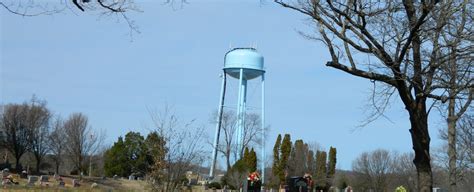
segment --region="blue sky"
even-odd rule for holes
[[[303,38],[297,31],[312,33],[313,29],[302,15],[275,5],[269,1],[262,4],[257,1],[189,1],[182,10],[149,1],[136,1],[144,13],[133,13],[129,15],[139,27],[141,34],[134,34],[132,42],[125,22],[115,17],[67,11],[50,16],[26,17],[11,14],[0,8],[1,30],[0,100],[2,104],[24,102],[34,95],[47,101],[50,109],[64,117],[74,112],[81,112],[89,116],[91,127],[106,130],[108,144],[130,131],[139,131],[146,134],[151,123],[147,108],[161,109],[167,104],[173,106],[174,111],[184,120],[196,119],[196,124],[205,126],[212,138],[214,125],[209,123],[210,115],[217,109],[221,82],[219,77],[223,64],[223,55],[232,47],[256,45],[259,52],[265,57],[266,77],[266,122],[271,128],[267,141],[267,150],[270,155],[277,133],[291,133],[292,140],[301,139],[307,142],[317,142],[326,149],[334,145],[338,150],[338,168],[351,169],[351,163],[361,152],[382,148],[404,152],[411,151],[408,118],[397,97],[386,114],[392,122],[380,119],[363,128],[357,128],[365,118],[371,85],[369,80],[360,79],[323,65],[329,60],[329,54],[323,44]],[[435,116],[431,121],[432,146],[438,145],[437,131],[442,125],[443,121]],[[250,105],[259,106],[259,85],[251,82],[249,93]],[[229,82],[229,94],[237,92],[236,82]],[[225,104],[230,106],[235,105],[236,101],[231,95]]]

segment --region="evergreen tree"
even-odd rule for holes
[[[250,155],[248,147],[245,147],[244,151],[243,160],[249,169],[251,162]]]
[[[257,155],[253,147],[249,153],[249,171],[251,172],[255,172],[257,169]]]
[[[280,158],[279,169],[280,167],[279,174],[280,183],[284,183],[285,181],[285,170],[287,170],[288,165],[288,161],[290,156],[292,145],[291,138],[289,134],[285,134],[284,138],[281,145],[280,151],[281,153]]]
[[[279,181],[279,176],[281,171],[282,173],[282,169],[280,167],[280,153],[281,139],[281,135],[280,133],[277,137],[273,150],[273,159],[272,172],[275,177],[276,175]]]
[[[336,160],[337,162],[336,156],[336,152],[337,154],[336,148],[330,147],[329,153],[328,174],[327,172],[328,176],[327,177],[332,179],[332,177],[333,179],[336,171]]]
[[[327,171],[326,162],[327,156],[326,152],[322,151],[317,151],[316,158],[316,170],[315,185],[317,190],[326,190],[327,186],[326,181],[327,175]]]
[[[307,159],[306,158],[307,162],[306,161],[307,168],[307,172],[313,174],[315,172],[315,168],[316,164],[314,156],[315,156],[314,152],[311,150],[309,150],[309,148],[306,143],[306,147],[308,148]]]
[[[105,175],[110,177],[116,175],[122,176],[124,177],[128,176],[127,174],[129,173],[131,168],[128,160],[125,145],[122,137],[119,137],[117,142],[115,142],[113,146],[105,152],[104,159],[104,167]]]
[[[164,161],[164,157],[167,152],[166,146],[166,143],[162,137],[160,137],[156,131],[155,131],[148,134],[146,140],[145,139],[145,144],[147,147],[147,161],[149,165],[153,165],[155,159],[160,159]]]
[[[149,134],[146,139],[137,132],[130,132],[125,135],[125,139],[119,137],[117,142],[108,150],[106,152],[104,156],[104,169],[107,176],[119,175],[125,177],[135,173],[144,174],[148,173],[153,165],[157,156],[161,156],[164,161],[164,154],[166,154],[166,150],[164,150],[164,145],[165,143],[161,137],[155,132]]]
[[[125,142],[124,140],[125,149],[127,157],[130,166],[130,174],[135,173],[139,173],[144,174],[147,169],[147,159],[146,157],[147,151],[146,147],[144,143],[144,137],[139,134],[141,133],[135,132],[128,132],[125,136]]]
[[[168,151],[166,147],[166,142],[163,137],[159,135],[155,130],[147,135],[147,137],[145,141],[145,145],[147,146],[147,156],[148,172],[151,172],[154,179],[160,181],[165,177],[166,173],[165,174],[166,162],[165,157]]]
[[[288,174],[291,176],[302,176],[307,170],[307,164],[306,166],[307,161],[306,161],[308,150],[306,147],[304,142],[300,139],[301,140],[296,140],[292,149],[289,163],[288,164]]]

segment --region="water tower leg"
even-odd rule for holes
[[[220,127],[221,129],[223,111],[225,95],[226,87],[226,74],[224,71],[223,75],[220,97],[218,112],[217,117],[217,123],[216,127],[215,138],[213,146],[214,147],[213,149],[212,162],[209,175],[210,179],[213,179],[214,175],[215,168],[217,159],[217,153],[218,145],[220,134]]]
[[[236,138],[237,150],[238,158],[242,158],[243,152],[244,127],[245,107],[246,88],[247,82],[247,81],[244,77],[244,69],[240,69],[239,88],[237,112],[237,123]]]
[[[243,149],[241,151],[242,154],[241,155],[243,158],[243,153],[244,149],[243,144],[246,142],[244,142],[246,133],[245,135],[246,117],[246,105],[247,87],[247,80],[244,79],[242,83],[242,94],[243,96],[242,101],[241,118],[241,134],[240,132],[241,138],[241,147],[239,148]]]
[[[262,74],[261,83],[261,90],[262,88],[261,97],[261,130],[262,136],[261,134],[262,141],[261,158],[261,171],[262,191],[264,191],[265,175],[265,159],[266,161],[265,152],[265,77],[264,75],[266,74]]]

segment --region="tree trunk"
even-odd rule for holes
[[[20,163],[20,160],[21,156],[17,157],[16,156],[16,160],[15,169],[17,173],[21,172],[23,170],[19,170],[23,168],[22,167]]]
[[[450,60],[449,65],[451,74],[449,74],[451,77],[449,83],[450,86],[454,86],[448,91],[450,98],[448,102],[448,115],[447,119],[448,129],[448,170],[449,174],[448,178],[449,184],[449,192],[457,192],[456,173],[457,168],[456,162],[457,158],[456,147],[456,123],[458,119],[455,111],[456,103],[455,98],[457,94],[456,85],[457,76],[456,57],[456,50],[453,46],[451,49]]]
[[[229,171],[231,169],[230,158],[230,149],[225,150],[227,151],[226,154],[226,158],[227,170],[225,171]]]
[[[57,161],[56,164],[56,174],[59,175],[59,170],[60,162]]]
[[[41,160],[38,158],[36,158],[36,173],[39,174],[40,172],[40,168]]]
[[[415,109],[410,111],[410,119],[411,127],[410,131],[412,139],[412,143],[415,154],[415,157],[413,161],[417,170],[418,182],[420,192],[431,192],[433,183],[431,167],[430,156],[430,138],[428,132],[428,114],[423,110],[423,106],[422,109]]]
[[[457,191],[456,174],[456,142],[456,115],[454,114],[455,106],[455,102],[454,98],[449,100],[448,111],[448,116],[447,120],[448,128],[448,155],[449,161],[448,159],[449,179],[449,191],[451,192],[455,192]]]

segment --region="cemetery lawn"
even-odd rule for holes
[[[79,187],[72,187],[72,180],[78,178],[74,176],[64,176],[63,179],[65,183],[65,187],[58,187],[59,182],[55,181],[54,179],[50,178],[49,186],[40,186],[38,181],[35,186],[26,186],[28,179],[23,179],[15,178],[15,182],[19,182],[19,185],[10,185],[5,188],[1,185],[0,191],[63,191],[150,191],[150,189],[145,181],[132,180],[132,181],[124,179],[116,179],[108,178],[104,180],[99,177],[94,177],[90,178],[86,177],[80,182],[81,186]],[[97,187],[91,188],[92,183],[98,183]]]

